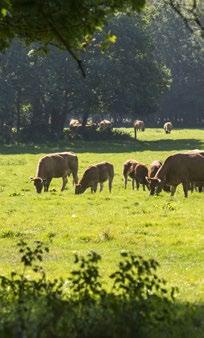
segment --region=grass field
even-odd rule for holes
[[[45,240],[52,234],[54,238],[50,253],[46,258],[44,263],[50,277],[61,276],[65,277],[73,266],[73,251],[87,253],[90,249],[94,249],[103,256],[101,271],[104,279],[108,281],[108,276],[115,268],[119,259],[119,253],[121,249],[128,249],[147,258],[152,257],[160,262],[160,275],[167,279],[170,285],[179,287],[178,301],[204,304],[204,194],[194,193],[185,200],[181,187],[173,198],[164,192],[158,197],[150,197],[147,191],[132,191],[130,181],[126,191],[123,186],[122,165],[128,159],[133,158],[149,165],[155,159],[163,160],[169,155],[176,152],[198,148],[204,150],[204,130],[174,130],[171,135],[165,135],[162,129],[148,129],[143,133],[139,133],[139,141],[91,143],[79,142],[75,144],[44,146],[3,146],[0,149],[0,274],[5,274],[19,267],[19,258],[17,254],[16,242],[21,238],[29,242],[36,239]],[[59,151],[71,150],[77,152],[79,159],[79,177],[88,165],[105,160],[112,162],[115,167],[115,176],[112,194],[108,194],[107,183],[102,193],[91,194],[89,190],[82,195],[74,195],[74,189],[70,180],[67,191],[60,193],[61,179],[53,179],[51,186],[51,191],[40,195],[36,194],[29,177],[34,175],[38,160],[44,153]]]

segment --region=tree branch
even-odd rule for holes
[[[59,40],[64,45],[66,49],[72,57],[77,63],[80,70],[84,78],[86,77],[86,75],[85,71],[83,67],[82,60],[79,59],[72,50],[68,43],[67,42],[58,30],[54,24],[51,18],[47,18],[47,17],[43,10],[42,12],[44,17],[46,21],[49,25],[53,32]]]

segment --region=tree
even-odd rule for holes
[[[204,66],[204,60],[202,42],[196,35],[192,34],[183,21],[179,16],[175,16],[174,10],[170,7],[167,8],[164,3],[161,1],[155,4],[155,18],[152,22],[151,28],[153,41],[156,47],[154,51],[154,58],[160,62],[165,63],[170,70],[171,68],[172,78],[172,84],[170,89],[161,99],[161,113],[165,118],[169,118],[182,126],[182,121],[184,121],[185,125],[192,126],[200,125],[203,123],[204,91],[204,82],[203,78]]]
[[[76,51],[85,47],[91,42],[94,33],[98,30],[102,29],[111,16],[119,12],[129,13],[133,11],[139,11],[145,6],[145,0],[65,0],[60,1],[58,0],[2,0],[2,5],[0,23],[0,50],[3,50],[10,45],[11,41],[15,38],[22,40],[27,44],[38,43],[38,48],[42,48],[47,51],[50,45],[54,45],[61,49],[66,49],[77,62],[83,73],[81,62]]]

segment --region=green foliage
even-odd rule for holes
[[[34,42],[46,47],[50,44],[52,44],[69,51],[72,49],[80,48],[90,42],[95,31],[102,28],[106,24],[109,17],[119,12],[123,12],[140,11],[144,6],[146,0],[124,0],[120,1],[114,0],[103,1],[99,0],[94,1],[90,0],[71,1],[71,0],[62,1],[52,0],[40,1],[36,0],[30,1],[11,1],[7,0],[5,4],[0,22],[0,50],[4,49],[14,38],[18,38],[29,44]],[[6,10],[8,10],[6,15]]]
[[[119,264],[119,270],[112,274],[113,286],[112,291],[103,290],[100,278],[98,264],[101,258],[97,253],[92,251],[85,257],[75,254],[75,263],[78,267],[71,272],[71,276],[68,280],[58,279],[52,281],[48,280],[41,264],[44,253],[49,251],[48,247],[40,241],[35,242],[34,247],[30,247],[26,242],[20,241],[18,245],[23,267],[23,273],[12,272],[10,277],[0,276],[0,293],[1,307],[0,332],[2,337],[9,335],[13,337],[15,331],[19,336],[34,337],[102,337],[105,328],[108,337],[131,337],[136,334],[140,337],[152,327],[156,329],[165,325],[170,326],[172,322],[171,316],[173,301],[173,289],[167,289],[163,281],[157,277],[157,262],[153,260],[146,260],[129,252],[121,253],[122,260]],[[26,276],[28,267],[32,269],[34,273],[40,273],[40,277],[30,278]],[[132,283],[130,287],[126,285],[127,280]],[[126,316],[129,322],[122,323]]]

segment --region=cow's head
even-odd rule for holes
[[[160,179],[158,178],[152,178],[146,177],[146,181],[147,181],[150,192],[150,195],[156,195],[154,194],[158,195],[160,191],[161,193],[162,187],[162,183]]]
[[[80,184],[76,184],[75,187],[75,194],[79,194],[83,193],[82,185]]]
[[[46,180],[39,177],[36,177],[32,178],[31,176],[31,181],[35,182],[34,183],[34,187],[35,185],[36,191],[37,193],[41,193],[45,182],[46,182]]]

